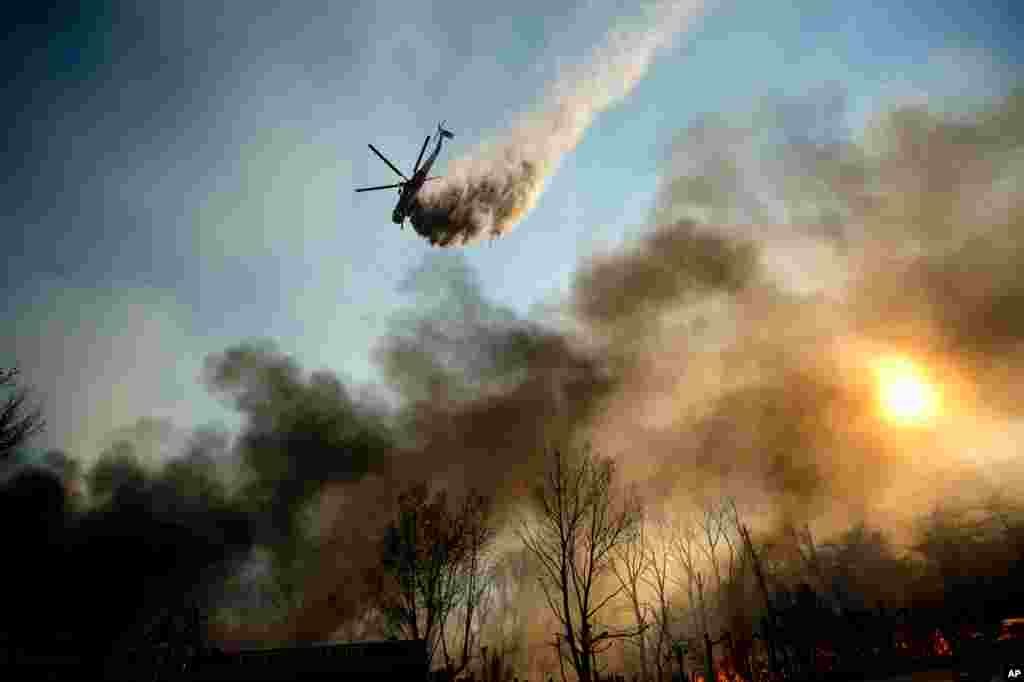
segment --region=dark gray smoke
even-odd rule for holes
[[[336,376],[326,372],[316,372],[306,378],[295,363],[268,344],[242,344],[207,359],[206,381],[211,391],[228,398],[247,419],[236,447],[245,469],[244,495],[254,510],[259,509],[272,543],[297,536],[300,523],[299,513],[326,484],[358,481],[379,465],[392,447],[391,437],[382,422],[382,418],[354,400]]]
[[[109,655],[123,655],[128,647],[149,645],[141,636],[162,613],[180,611],[193,599],[206,605],[251,542],[250,517],[232,501],[204,451],[199,447],[155,470],[142,463],[130,441],[117,441],[85,475],[92,499],[83,499],[75,465],[62,453],[52,453],[45,458],[47,468],[25,467],[0,488],[0,514],[11,521],[5,538],[6,560],[0,569],[5,590],[2,629],[16,646],[51,654],[67,646],[100,663]]]
[[[331,524],[323,499],[330,490],[354,488],[368,477],[387,475],[396,443],[385,412],[353,397],[336,376],[323,370],[306,375],[294,361],[268,343],[244,343],[207,358],[205,378],[210,391],[231,402],[246,420],[233,448],[241,468],[239,494],[253,517],[255,543],[270,552],[271,568],[283,600],[284,620],[276,613],[272,630],[261,630],[259,622],[249,631],[223,632],[226,637],[272,640],[322,639],[335,625],[357,613],[362,601],[357,582],[363,569],[372,561],[373,511],[381,502],[347,508],[343,530],[338,530],[333,539],[327,529]],[[342,562],[326,573],[328,583],[346,588],[341,597],[316,583],[322,566],[335,558]],[[342,556],[321,561],[322,546],[346,538]],[[286,612],[298,602],[306,605],[302,611]],[[328,617],[316,610],[327,606],[333,596]]]

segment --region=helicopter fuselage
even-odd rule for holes
[[[414,175],[412,179],[401,187],[399,191],[399,200],[393,212],[393,223],[402,225],[412,209],[412,203],[416,194],[422,186],[425,180],[427,171],[429,171],[430,164],[426,164],[426,167]]]
[[[402,225],[412,209],[412,205],[417,194],[425,182],[432,166],[441,151],[444,135],[439,132],[435,149],[422,165],[416,171],[412,178],[399,189],[399,200],[393,212],[393,223]]]
[[[363,192],[387,189],[398,187],[399,199],[392,213],[392,219],[395,224],[404,225],[404,221],[417,209],[417,195],[425,182],[438,178],[429,176],[429,172],[441,151],[443,139],[455,137],[451,132],[443,128],[444,122],[438,125],[436,144],[435,148],[430,155],[421,166],[420,162],[424,152],[430,141],[431,136],[427,136],[417,158],[412,177],[408,178],[372,144],[367,144],[371,151],[404,180],[395,184],[356,188],[355,192]]]

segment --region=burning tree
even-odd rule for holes
[[[538,515],[533,521],[524,521],[519,530],[520,539],[540,564],[539,582],[550,609],[558,620],[571,663],[581,682],[593,682],[596,676],[596,655],[609,649],[611,640],[637,636],[637,630],[613,633],[600,628],[597,617],[602,608],[622,591],[621,585],[602,594],[600,585],[612,570],[613,550],[633,540],[640,517],[640,509],[634,499],[616,500],[612,488],[614,468],[611,460],[594,456],[588,448],[571,458],[555,450],[542,484],[533,493]]]

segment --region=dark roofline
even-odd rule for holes
[[[370,647],[411,648],[416,645],[425,646],[425,640],[365,640],[354,642],[330,642],[298,643],[288,646],[262,647],[252,647],[229,650],[234,654],[251,653],[274,652],[305,650],[321,648],[351,648]],[[223,651],[224,647],[215,647]]]

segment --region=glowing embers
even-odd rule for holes
[[[952,653],[952,648],[939,629],[935,629],[930,638],[931,652],[938,656],[950,656]]]
[[[879,403],[883,416],[892,421],[902,424],[926,424],[938,417],[941,407],[941,397],[937,388],[931,381],[924,370],[908,358],[901,356],[888,356],[878,359],[875,369]]]

